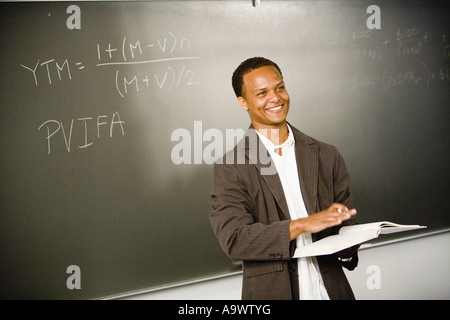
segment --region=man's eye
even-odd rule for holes
[[[261,91],[263,92],[258,93],[258,96],[263,96],[267,93],[265,91]]]
[[[284,91],[285,89],[285,87],[284,86],[280,86],[279,88],[278,86],[278,91]]]

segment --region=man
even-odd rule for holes
[[[304,134],[289,124],[286,119],[289,110],[290,102],[280,68],[273,62],[264,58],[256,57],[244,61],[233,73],[232,82],[239,104],[250,115],[251,125],[245,137],[219,162],[214,165],[214,185],[212,193],[211,225],[224,251],[230,258],[243,261],[243,276],[242,299],[354,299],[354,295],[342,269],[342,265],[352,270],[357,264],[357,246],[332,255],[292,259],[295,248],[335,233],[345,224],[354,224],[353,216],[357,213],[352,207],[349,189],[349,175],[342,157],[334,147],[316,140]],[[264,155],[275,165],[276,170],[263,172],[267,167]]]

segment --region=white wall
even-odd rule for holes
[[[346,273],[357,299],[450,299],[450,232],[439,234],[367,249],[359,251],[360,261],[358,266],[354,271]],[[368,289],[367,281],[371,287],[376,287],[371,280],[378,266],[380,273],[380,289]]]
[[[360,250],[359,257],[360,257],[359,266],[352,272],[345,271],[351,284],[357,299],[450,299],[450,258],[449,254],[450,242],[450,232],[446,232],[414,239],[380,246],[370,247]],[[150,292],[127,297],[122,299],[186,300],[227,300],[240,299],[241,291],[242,273],[234,275]]]

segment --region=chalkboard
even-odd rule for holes
[[[427,231],[449,227],[449,84],[450,38],[448,2],[424,1],[376,1],[380,11],[379,29],[373,23],[368,1],[263,1],[255,8],[250,1],[100,2],[2,3],[0,7],[1,58],[0,135],[0,234],[1,298],[60,299],[92,299],[124,294],[227,274],[240,269],[220,249],[209,224],[210,192],[212,185],[212,161],[233,146],[250,123],[248,115],[239,108],[231,86],[231,74],[238,64],[248,57],[263,56],[273,60],[281,67],[291,99],[290,123],[307,134],[338,147],[346,161],[351,175],[351,188],[360,223],[382,220],[428,225]]]

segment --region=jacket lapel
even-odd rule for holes
[[[302,195],[308,214],[312,214],[318,211],[317,195],[319,162],[318,161],[318,148],[313,139],[305,135],[291,125],[290,126],[295,136],[295,147],[297,167]],[[290,219],[290,216],[282,185],[274,164],[267,150],[259,138],[252,125],[246,132],[244,139],[244,143],[240,146],[245,150],[246,157],[250,164],[255,164],[261,175],[268,185],[284,216],[280,219]],[[267,170],[269,166],[273,166],[273,170]],[[249,139],[246,144],[245,138]]]
[[[291,219],[285,196],[278,173],[275,174],[267,175],[262,175],[263,178],[266,182],[271,190],[274,197],[282,212],[283,216],[284,217],[280,217],[281,220],[289,220]]]
[[[282,220],[289,220],[290,216],[282,185],[277,171],[268,151],[260,140],[253,126],[250,126],[245,135],[243,144],[241,147],[245,150],[245,155],[248,163],[253,164],[256,166],[259,172],[269,187],[278,205],[282,212],[280,218]],[[246,143],[245,139],[248,139]]]
[[[293,130],[296,142],[295,143],[295,147],[297,167],[302,195],[308,214],[314,213],[318,211],[317,195],[318,181],[318,148],[314,140],[299,131],[291,126],[292,131]]]

